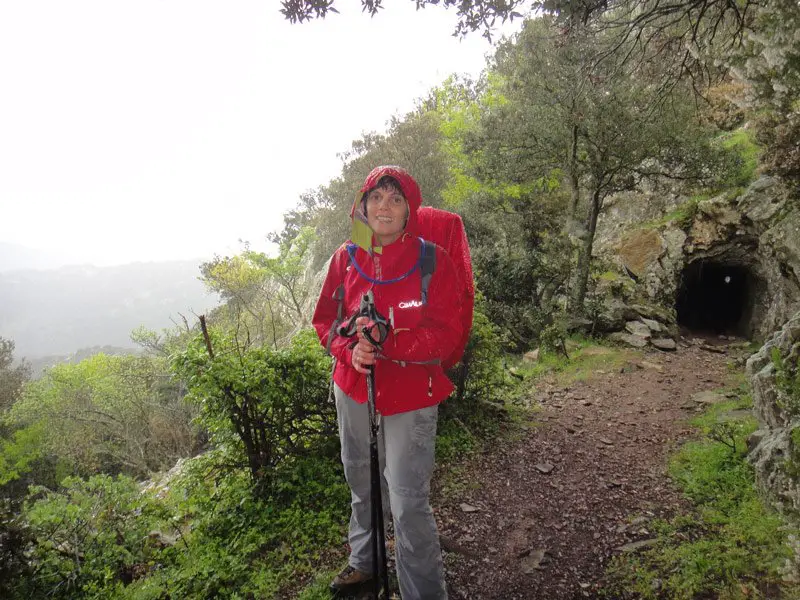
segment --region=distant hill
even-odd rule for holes
[[[8,271],[30,269],[54,269],[67,264],[73,264],[79,262],[76,258],[42,250],[30,248],[17,244],[0,241],[0,273]]]
[[[217,305],[218,296],[209,294],[198,278],[200,261],[170,261],[166,262],[140,263],[111,267],[73,266],[50,270],[23,270],[0,273],[0,336],[13,339],[16,345],[15,357],[33,359],[57,355],[71,355],[80,349],[98,346],[134,348],[129,338],[130,332],[140,325],[157,330],[172,326],[170,316],[179,321],[178,312],[191,317],[192,312],[200,314]]]

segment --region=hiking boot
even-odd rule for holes
[[[334,578],[330,585],[330,589],[334,596],[353,592],[372,579],[372,574],[362,572],[349,565],[348,565]]]

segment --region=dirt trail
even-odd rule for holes
[[[692,433],[688,421],[700,407],[691,399],[695,393],[723,388],[729,376],[726,365],[730,357],[682,343],[675,353],[648,353],[636,363],[609,373],[597,372],[590,380],[562,388],[539,389],[536,397],[543,409],[536,415],[540,425],[532,428],[520,439],[472,460],[462,478],[465,488],[456,493],[434,490],[434,505],[440,525],[451,599],[529,599],[548,600],[596,598],[607,560],[627,544],[649,540],[647,524],[652,517],[672,514],[685,503],[666,475],[667,456]]]

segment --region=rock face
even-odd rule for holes
[[[625,236],[619,247],[619,255],[626,269],[637,277],[642,277],[646,272],[649,266],[664,254],[664,240],[655,230],[637,230]]]
[[[629,195],[621,195],[613,200],[601,216],[598,228],[595,254],[602,262],[613,266],[613,272],[604,273],[595,293],[600,297],[596,328],[602,331],[623,331],[627,322],[643,317],[665,325],[666,333],[658,333],[657,338],[675,337],[678,314],[672,309],[663,314],[647,314],[659,307],[674,307],[683,285],[685,272],[692,266],[709,265],[740,269],[747,276],[748,300],[742,311],[737,334],[762,340],[784,324],[789,317],[800,309],[800,207],[783,185],[772,177],[761,177],[736,197],[727,194],[705,199],[686,199],[666,191],[660,198],[651,191],[646,198],[635,199]]]
[[[779,353],[783,371],[797,378],[798,360],[800,353],[800,311],[766,342],[762,348],[747,361],[746,372],[752,385],[754,408],[760,424],[760,429],[752,435],[747,445],[750,449],[749,458],[754,466],[758,485],[767,492],[778,508],[797,517],[800,513],[800,398],[792,398],[787,392],[786,386],[778,383],[779,369],[773,358],[773,353]]]

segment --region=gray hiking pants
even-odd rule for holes
[[[438,532],[429,502],[430,480],[434,465],[434,453],[438,408],[436,406],[380,418],[379,454],[382,474],[383,506],[387,523],[389,507],[394,520],[396,565],[402,600],[443,600],[447,598]],[[341,455],[346,479],[351,490],[351,517],[349,525],[350,565],[362,572],[372,573],[370,480],[369,437],[369,423],[367,405],[357,403],[346,395],[338,386],[334,386],[341,443]]]

